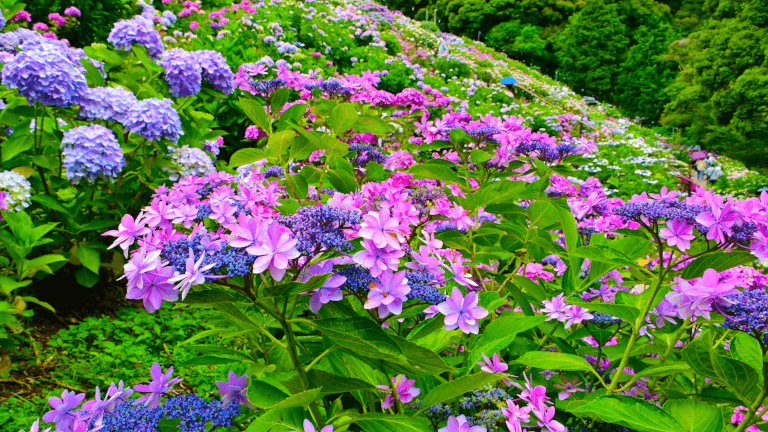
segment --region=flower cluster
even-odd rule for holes
[[[125,165],[125,159],[121,148],[113,132],[105,127],[97,124],[77,127],[65,132],[61,145],[62,149],[63,162],[67,177],[72,183],[77,183],[84,178],[91,182],[100,177],[109,177],[116,178]]]
[[[29,182],[24,176],[17,172],[13,171],[2,171],[0,174],[0,192],[3,192],[2,203],[2,209],[6,211],[16,212],[21,211],[26,208],[31,204],[31,186]]]

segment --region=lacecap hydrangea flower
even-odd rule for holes
[[[174,48],[164,52],[161,59],[158,64],[165,69],[164,78],[169,85],[171,90],[171,94],[175,97],[186,97],[194,95],[200,91],[202,82],[202,69],[194,52],[187,51],[179,48]]]
[[[127,111],[138,102],[134,94],[122,87],[117,86],[115,87],[102,87],[88,88],[82,96],[80,100],[80,106],[79,117],[88,120],[95,120],[116,121],[122,123],[125,119]]]
[[[6,192],[5,201],[8,211],[15,212],[20,211],[29,206],[31,202],[31,185],[24,176],[14,171],[4,171],[0,173],[0,191]]]
[[[131,19],[120,20],[114,25],[107,40],[117,48],[129,51],[134,43],[145,47],[152,58],[157,58],[164,52],[164,47],[161,36],[157,30],[153,26],[152,21],[147,19],[142,16],[137,16]]]
[[[164,137],[172,141],[177,141],[183,132],[181,129],[181,121],[177,111],[172,106],[172,102],[169,98],[161,100],[156,98],[152,98],[142,100],[133,105],[126,113],[123,124],[130,132],[138,134],[150,141],[153,141]]]
[[[77,67],[61,49],[50,45],[41,44],[32,49],[19,52],[13,59],[6,63],[2,71],[2,83],[9,87],[18,89],[19,94],[26,97],[30,103],[38,102],[44,105],[66,107],[79,103],[80,98],[88,88],[83,69]]]
[[[93,124],[91,125],[77,127],[65,132],[61,145],[63,152],[63,162],[66,173],[68,179],[75,183],[85,178],[89,181],[93,181],[100,176],[116,178],[125,165],[125,159],[121,148],[113,132],[102,125]]]
[[[171,171],[169,178],[174,181],[192,175],[198,176],[215,171],[212,160],[203,150],[196,148],[190,148],[187,144],[179,148],[170,148],[171,158],[176,167],[172,168],[163,168],[164,171]]]

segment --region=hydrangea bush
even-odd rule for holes
[[[228,345],[204,344],[195,365],[239,364],[247,374],[230,373],[217,382],[217,395],[185,393],[171,365],[153,364],[148,383],[105,383],[91,395],[65,390],[27,431],[172,430],[489,432],[615,430],[701,432],[760,430],[766,413],[766,278],[755,261],[768,259],[768,193],[751,197],[720,195],[703,187],[681,193],[672,174],[659,183],[626,180],[662,175],[634,173],[616,181],[599,175],[602,155],[615,148],[628,165],[649,164],[654,147],[627,135],[618,122],[582,134],[583,119],[559,110],[580,105],[572,91],[548,84],[531,90],[558,99],[531,104],[512,99],[494,80],[510,69],[507,63],[451,35],[439,35],[454,51],[437,55],[438,36],[380,5],[307,2],[238,3],[220,10],[206,10],[200,2],[166,2],[162,13],[145,4],[141,15],[116,23],[106,44],[71,50],[63,42],[16,29],[2,74],[5,92],[2,195],[13,240],[3,231],[0,240],[17,248],[51,247],[49,258],[34,263],[13,252],[4,281],[20,283],[60,261],[80,262],[80,283],[92,283],[105,253],[115,253],[127,298],[140,301],[148,312],[185,305],[215,311],[209,333],[189,336],[188,343],[219,333]],[[413,85],[405,86],[386,69],[363,69],[370,57],[411,72]],[[74,184],[77,192],[67,201],[59,191]],[[437,56],[443,69],[429,70]],[[666,154],[658,164],[675,164]]]

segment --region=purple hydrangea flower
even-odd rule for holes
[[[41,430],[39,424],[40,419],[36,419],[34,423],[30,426],[29,432],[51,432],[51,427]],[[18,432],[24,432],[26,431],[22,430]]]
[[[130,19],[119,20],[113,27],[109,35],[107,40],[111,43],[118,49],[130,50],[133,44],[137,44],[146,48],[151,57],[156,58],[163,53],[164,47],[161,36],[154,27],[151,21],[140,16]]]
[[[73,6],[69,6],[71,7],[66,8],[64,12],[65,16],[76,17],[80,17],[81,15],[81,11],[77,8]]]
[[[178,113],[172,106],[172,102],[169,98],[161,100],[156,98],[152,98],[142,100],[133,105],[126,113],[123,125],[131,132],[138,134],[150,141],[154,141],[163,137],[167,139],[175,142],[183,132],[181,129],[181,121]]]
[[[201,90],[202,76],[202,69],[194,53],[178,48],[174,48],[164,52],[161,59],[158,64],[164,68],[165,72],[164,76],[171,89],[171,94],[175,97],[188,97],[196,94]]]
[[[21,51],[10,61],[6,63],[2,71],[2,83],[11,88],[17,88],[20,95],[27,97],[30,103],[38,102],[44,105],[66,107],[77,104],[80,98],[88,88],[83,69],[77,67],[63,51],[50,45],[41,45],[36,49]]]
[[[222,403],[223,407],[227,407],[231,403],[242,405],[252,406],[247,399],[247,378],[249,377],[247,374],[240,377],[239,378],[235,372],[231,371],[228,374],[228,381],[216,381],[215,383],[218,388],[218,392],[222,397]]]
[[[451,416],[447,419],[447,423],[446,427],[439,429],[438,432],[486,432],[486,428],[482,426],[472,426],[463,414],[457,417]],[[511,427],[510,430],[514,430]]]
[[[262,273],[268,269],[273,279],[280,281],[283,277],[289,264],[289,260],[297,258],[301,255],[295,247],[298,240],[292,237],[290,230],[280,225],[277,221],[273,221],[267,230],[262,232],[260,238],[262,245],[248,248],[248,252],[259,257],[255,260],[253,269],[254,273]]]
[[[454,287],[451,296],[447,298],[446,302],[442,303],[437,306],[439,311],[445,316],[445,330],[452,330],[459,328],[465,333],[471,333],[478,334],[479,330],[478,320],[483,318],[488,315],[488,311],[482,307],[478,306],[478,297],[476,292],[470,292],[465,298],[459,288]]]
[[[380,275],[380,282],[373,282],[369,291],[367,300],[364,306],[367,309],[378,308],[378,313],[380,318],[384,318],[391,313],[398,315],[402,312],[402,305],[411,289],[405,276],[407,272],[403,271],[397,273],[387,270]]]
[[[2,10],[0,10],[0,29],[4,28],[6,25],[6,19],[3,13],[2,14]]]
[[[215,156],[219,156],[218,155],[220,151],[220,147],[224,145],[223,137],[219,136],[214,140],[209,140],[204,142],[204,148],[203,150],[211,153]]]
[[[217,90],[227,94],[231,93],[234,88],[234,81],[235,77],[221,53],[211,50],[200,50],[196,52],[197,58],[203,72],[203,79],[210,84]]]
[[[148,394],[140,397],[133,402],[134,405],[142,404],[149,409],[157,408],[160,404],[161,398],[165,393],[177,393],[171,389],[176,384],[183,380],[179,377],[171,379],[174,367],[170,367],[164,374],[160,363],[154,363],[150,370],[151,376],[153,381],[148,384],[135,385],[134,389],[139,392]]]
[[[78,394],[72,391],[64,390],[61,397],[51,397],[47,400],[53,410],[49,411],[43,415],[42,419],[47,422],[52,422],[56,424],[56,429],[68,429],[72,424],[76,417],[73,411],[82,403],[86,396],[85,392]]]
[[[63,152],[63,165],[66,170],[67,178],[74,183],[78,183],[83,177],[92,182],[99,177],[111,177],[116,178],[125,165],[125,159],[121,148],[113,132],[102,125],[94,124],[90,125],[77,127],[65,132],[61,145]]]
[[[392,383],[394,384],[398,399],[403,403],[409,404],[415,397],[419,395],[421,390],[415,387],[416,380],[412,379],[410,380],[404,375],[398,375],[393,377],[392,378]],[[384,385],[377,385],[381,392],[387,394],[381,405],[382,409],[388,409],[394,406],[395,400],[390,386]]]
[[[90,120],[99,120],[124,122],[127,111],[138,101],[133,93],[121,87],[117,86],[115,87],[99,87],[87,89],[80,99],[80,110],[78,116],[83,119]]]

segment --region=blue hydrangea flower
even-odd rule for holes
[[[196,57],[195,53],[178,48],[174,48],[164,52],[162,58],[158,64],[166,70],[164,76],[171,89],[171,94],[175,97],[185,97],[197,94],[201,90],[202,76],[202,69]]]
[[[175,23],[177,21],[177,17],[176,16],[172,11],[166,10],[167,11],[163,11],[162,16],[171,23]]]
[[[183,132],[181,129],[181,122],[178,113],[172,106],[172,101],[168,99],[161,100],[156,98],[151,98],[139,101],[130,108],[126,113],[123,124],[131,133],[136,133],[150,141],[154,141],[163,137],[175,142]]]
[[[11,88],[17,88],[20,95],[27,97],[30,103],[38,102],[47,106],[69,107],[78,103],[81,96],[88,88],[83,69],[76,67],[63,51],[50,45],[42,45],[37,49],[19,52],[14,59],[6,63],[2,71],[2,83]]]
[[[111,43],[118,49],[122,49],[129,51],[134,43],[145,47],[152,58],[156,58],[163,53],[164,47],[160,33],[154,27],[151,21],[141,16],[138,16],[131,19],[123,20],[119,20],[113,27],[107,40]]]
[[[172,181],[191,175],[199,176],[215,170],[213,163],[209,156],[202,150],[198,148],[190,148],[187,144],[179,148],[170,148],[171,158],[176,167],[174,168],[163,168],[163,170],[171,173],[169,177]]]
[[[63,158],[63,165],[66,171],[67,178],[74,183],[78,183],[83,178],[92,181],[99,177],[111,177],[116,178],[125,165],[125,159],[121,148],[114,134],[110,129],[98,124],[77,127],[65,132],[61,145]]]
[[[217,90],[227,94],[231,93],[234,88],[233,82],[235,77],[222,54],[216,51],[208,50],[200,50],[196,52],[197,58],[203,72],[203,79],[210,84]]]
[[[134,94],[122,87],[117,86],[115,87],[99,87],[87,89],[80,99],[80,106],[79,117],[88,120],[99,120],[123,122],[127,112],[132,106],[138,102]]]
[[[0,29],[4,28],[6,25],[6,19],[2,12],[2,10],[0,10]]]
[[[31,204],[31,185],[24,176],[14,171],[4,171],[0,173],[0,191],[6,192],[5,198],[8,211],[15,212],[20,211],[27,207]]]

